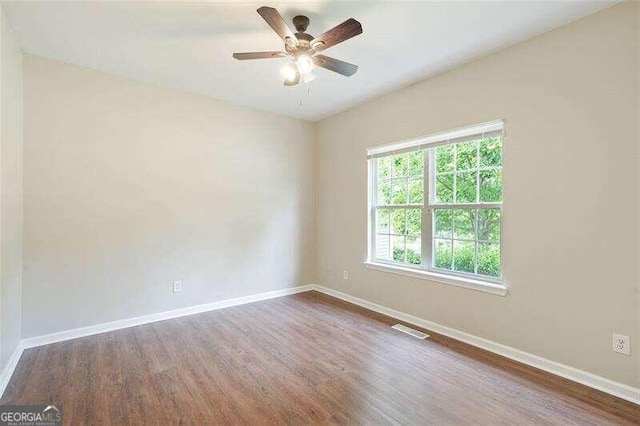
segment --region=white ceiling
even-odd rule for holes
[[[202,3],[173,2],[119,3],[4,3],[3,8],[25,52],[127,76],[136,80],[160,84],[252,107],[310,120],[319,120],[362,102],[567,23],[610,6],[612,2],[575,1],[443,2],[276,2]],[[305,14],[312,20],[307,32],[316,36],[350,17],[358,19],[363,25],[363,34],[327,50],[324,54],[359,65],[358,73],[349,78],[321,69],[317,71],[319,78],[309,86],[290,88],[282,86],[279,70],[286,58],[239,62],[231,57],[233,52],[272,50],[281,50],[283,43],[255,11],[263,4],[278,8],[288,22],[297,14]]]

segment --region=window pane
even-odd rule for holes
[[[497,167],[502,166],[502,138],[498,137],[493,138],[486,138],[480,142],[480,167]]]
[[[406,213],[404,209],[391,209],[391,234],[399,234],[403,235],[406,233],[405,214]]]
[[[459,241],[454,241],[454,270],[464,272],[474,273],[475,243],[471,242]]]
[[[458,171],[463,170],[469,170],[477,168],[477,142],[466,142],[464,143],[460,143],[456,145],[456,168]]]
[[[452,269],[452,240],[434,239],[434,266],[438,268],[445,269]]]
[[[499,168],[498,170],[486,170],[480,171],[480,202],[498,202],[502,201],[502,172]]]
[[[421,236],[421,209],[406,209],[406,230],[408,235]]]
[[[501,137],[496,137],[431,148],[426,151],[414,151],[377,159],[377,205],[381,207],[375,210],[375,258],[410,265],[422,265],[422,230],[423,205],[432,202],[439,204],[449,204],[450,209],[434,207],[429,223],[431,238],[424,243],[434,250],[428,263],[434,268],[493,277],[501,277],[500,253],[501,208],[477,208],[480,206],[456,206],[451,204],[502,203],[502,170],[503,154]],[[429,178],[435,182],[425,181],[425,153],[430,155],[429,164],[433,165]],[[428,183],[429,187],[429,200],[424,188]]]
[[[392,240],[393,260],[399,262],[405,262],[405,236],[391,236]]]
[[[500,242],[500,228],[501,224],[500,219],[500,209],[482,209],[478,211],[478,240],[483,241],[489,241]]]
[[[424,190],[423,179],[413,179],[409,181],[409,203],[423,203],[423,198]]]
[[[408,158],[408,175],[414,177],[418,177],[422,178],[424,173],[424,151],[415,151],[406,154]]]
[[[406,239],[406,263],[417,265],[421,264],[421,238],[416,236],[408,236]]]
[[[436,175],[436,191],[435,198],[437,203],[449,203],[453,202],[453,188],[454,174],[445,174],[443,175]]]
[[[394,179],[392,186],[392,204],[407,204],[407,179]]]
[[[389,221],[390,209],[376,209],[376,231],[380,233],[389,233]]]
[[[377,160],[378,162],[377,166],[378,172],[378,180],[385,180],[391,178],[391,157],[382,157]]]
[[[391,185],[390,181],[378,181],[378,186],[377,205],[384,205],[391,204]]]
[[[452,144],[447,146],[443,146],[435,148],[436,160],[435,159],[436,167],[436,173],[449,172],[454,170],[453,156],[453,152],[454,148]]]
[[[448,209],[434,209],[435,221],[435,225],[434,236],[437,237],[452,238],[452,210]]]
[[[488,275],[496,277],[500,277],[500,245],[495,243],[479,243],[478,248],[478,274]]]
[[[458,209],[453,211],[454,227],[454,238],[459,239],[475,240],[475,222],[476,210],[466,209]]]
[[[407,154],[400,154],[392,157],[392,177],[396,178],[399,177],[404,177],[408,176]]]
[[[469,172],[457,173],[456,178],[456,195],[455,202],[460,203],[471,203],[476,202],[477,171]]]
[[[390,243],[391,238],[389,235],[381,234],[376,234],[376,258],[387,260],[391,260],[391,256]]]

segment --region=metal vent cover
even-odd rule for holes
[[[390,327],[392,328],[412,336],[413,337],[420,339],[425,339],[429,337],[429,335],[401,324],[397,324]]]

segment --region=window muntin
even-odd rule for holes
[[[502,202],[502,137],[490,137],[462,143],[440,146],[432,149],[435,163],[434,171],[435,179],[434,204],[492,203]]]
[[[375,227],[375,248],[374,255],[377,260],[413,265],[420,265],[422,261],[422,211],[424,204],[424,155],[419,150],[395,155],[383,157],[375,160],[376,178],[377,187],[373,211]]]
[[[466,137],[463,141],[431,147],[420,147],[416,150],[371,158],[374,171],[372,186],[377,196],[373,197],[371,220],[375,230],[372,234],[372,260],[443,273],[484,279],[490,281],[501,281],[502,159],[502,134],[493,133],[489,136]]]

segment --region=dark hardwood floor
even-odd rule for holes
[[[62,408],[65,424],[259,424],[266,423],[415,424],[519,424],[639,424],[640,407],[569,381],[436,334],[427,340],[418,340],[389,328],[397,321],[315,292],[306,293],[155,323],[26,350],[0,404],[54,404]]]

